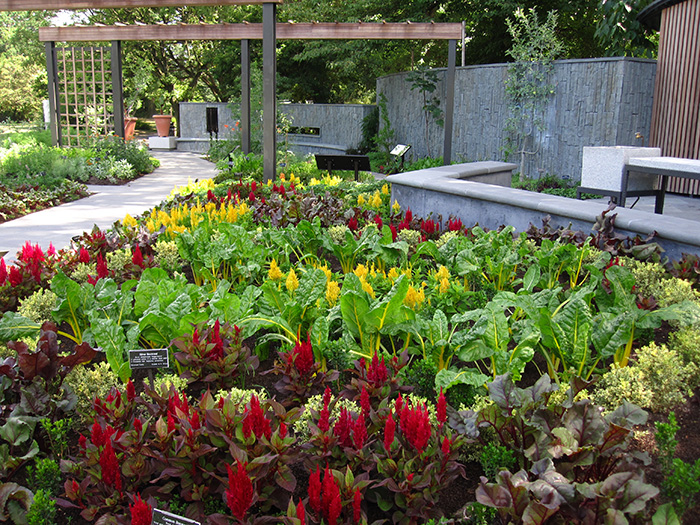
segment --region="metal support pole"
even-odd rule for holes
[[[456,39],[449,40],[448,55],[448,65],[446,75],[446,96],[444,126],[444,151],[443,155],[444,161],[444,165],[448,165],[451,163],[452,151],[453,122],[454,110],[455,83],[456,53]]]
[[[58,111],[59,98],[58,89],[57,72],[55,56],[55,42],[45,42],[46,61],[48,84],[49,114],[49,127],[51,134],[52,146],[61,146],[60,129],[60,119]]]
[[[251,102],[250,97],[251,91],[250,68],[250,41],[244,38],[241,42],[241,120],[240,125],[242,153],[247,154],[251,152]]]
[[[123,86],[121,41],[112,41],[111,50],[112,87],[113,99],[114,129],[115,135],[124,138],[124,114],[123,91]]]
[[[275,179],[276,175],[276,4],[264,2],[263,7],[263,173],[265,182]]]

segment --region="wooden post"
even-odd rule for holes
[[[46,42],[45,45],[47,74],[48,82],[49,116],[49,127],[51,134],[52,146],[60,146],[60,128],[59,105],[59,95],[57,77],[57,72],[55,56],[55,42]]]
[[[446,97],[444,127],[444,141],[443,164],[448,166],[451,162],[453,127],[454,105],[456,54],[456,39],[449,40],[448,57],[448,65],[446,75]]]
[[[116,40],[112,41],[111,52],[112,85],[113,99],[114,131],[117,136],[124,138],[124,114],[123,91],[122,64],[121,41]]]
[[[275,179],[276,175],[276,3],[264,3],[263,8],[263,173],[265,182]]]
[[[240,126],[242,151],[245,155],[251,152],[251,101],[250,97],[251,93],[250,66],[250,41],[244,38],[241,42],[241,119]]]

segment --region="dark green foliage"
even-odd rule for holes
[[[30,487],[35,491],[42,490],[48,495],[55,495],[59,494],[61,486],[61,480],[62,476],[59,464],[55,461],[49,458],[37,459],[33,467],[28,467],[28,482]]]
[[[491,442],[486,444],[483,448],[479,460],[485,475],[488,479],[494,479],[496,475],[502,470],[511,470],[516,466],[516,462],[513,451],[499,444]]]
[[[124,141],[121,137],[113,136],[98,139],[91,145],[91,149],[95,151],[98,156],[105,157],[111,157],[118,160],[122,159],[127,161],[134,169],[139,174],[144,174],[152,172],[156,166],[149,155],[148,150],[140,146],[137,141]]]
[[[478,388],[468,384],[462,383],[456,383],[449,388],[445,393],[446,400],[450,406],[457,408],[462,406],[469,407],[473,405],[476,396],[478,392]]]
[[[430,360],[422,359],[414,359],[404,372],[405,376],[404,383],[414,387],[414,393],[420,397],[425,398],[434,402],[436,400],[435,379],[438,370],[436,365]]]
[[[40,489],[35,492],[32,505],[27,513],[26,518],[28,525],[54,525],[56,522],[56,513],[55,502],[48,491]]]
[[[362,131],[362,140],[358,148],[358,153],[364,154],[371,150],[375,147],[375,138],[379,130],[379,109],[376,105],[368,115],[363,118],[361,129]]]

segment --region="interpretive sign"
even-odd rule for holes
[[[169,368],[169,354],[168,349],[138,349],[129,351],[129,364],[131,369],[162,368]]]
[[[201,525],[199,522],[164,511],[157,509],[153,509],[152,525]]]

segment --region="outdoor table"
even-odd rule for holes
[[[659,175],[661,180],[659,188],[652,193],[656,195],[655,206],[655,213],[662,214],[663,210],[666,190],[669,176],[700,180],[700,160],[671,157],[642,157],[638,158],[630,158],[623,168],[619,205],[624,206],[628,193],[627,189],[630,172],[645,173],[655,175]]]

